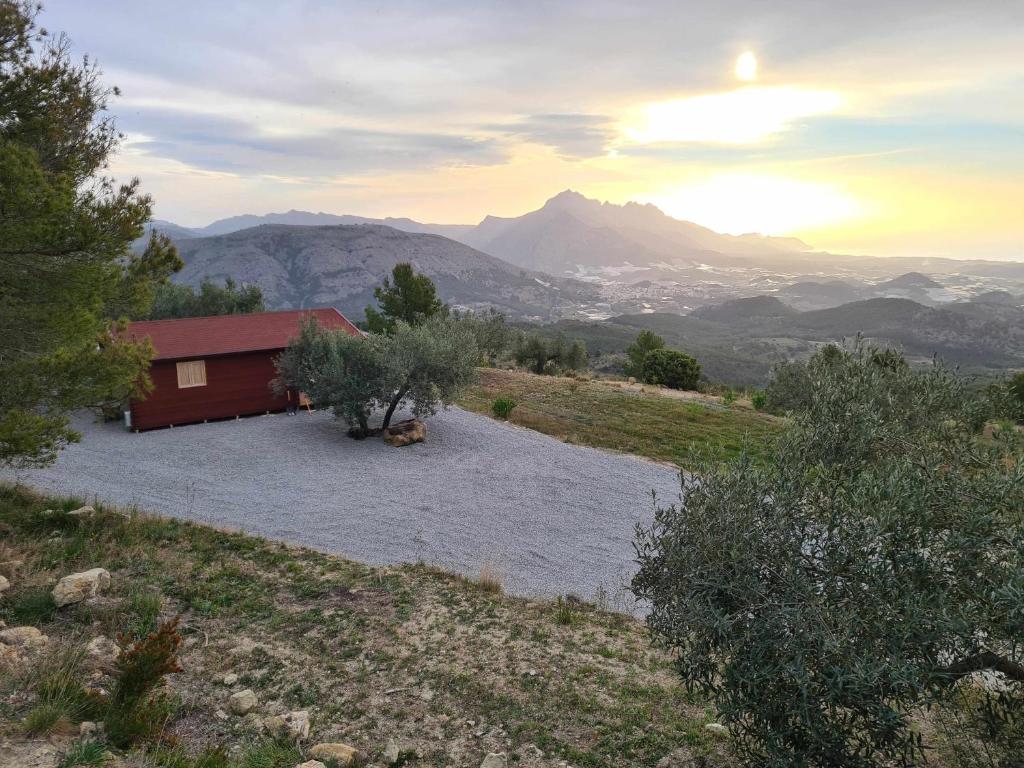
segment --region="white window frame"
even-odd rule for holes
[[[178,389],[207,386],[207,377],[206,373],[205,360],[199,360],[183,361],[177,362],[176,367],[178,385]]]

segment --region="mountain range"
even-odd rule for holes
[[[398,262],[409,262],[433,279],[444,300],[458,307],[473,309],[493,307],[513,317],[534,320],[552,320],[572,313],[576,308],[599,300],[593,287],[576,281],[561,280],[519,268],[439,235],[406,232],[387,226],[372,224],[317,226],[265,224],[216,236],[176,238],[176,245],[186,267],[174,278],[179,282],[196,285],[206,278],[259,285],[269,308],[279,308],[330,305],[359,318],[367,305],[373,303],[373,290]]]

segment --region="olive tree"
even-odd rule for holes
[[[304,326],[300,335],[277,359],[278,376],[273,384],[279,392],[289,388],[303,391],[318,405],[331,408],[335,415],[351,426],[350,435],[364,437],[377,431],[369,426],[374,411],[384,410],[380,429],[387,428],[398,407],[404,404],[417,416],[431,415],[457,398],[474,379],[479,354],[472,331],[456,320],[445,317],[432,317],[415,326],[397,320],[388,334],[371,334],[365,337],[353,337],[343,331],[325,330],[313,321]]]
[[[938,725],[953,720],[962,724],[955,740],[964,763],[982,758],[990,765],[1017,766],[1024,749],[1024,537],[1024,466],[1018,434],[1003,430],[996,439],[981,438],[978,431],[985,407],[956,376],[940,366],[918,372],[859,344],[853,350],[820,352],[805,365],[806,398],[764,463],[745,455],[726,465],[709,463],[684,481],[681,503],[657,509],[652,525],[637,530],[638,569],[633,592],[651,606],[647,622],[657,639],[676,652],[677,668],[688,687],[711,695],[745,763],[759,766],[869,766],[917,764],[930,749],[912,719],[924,711]]]
[[[680,351],[671,349],[656,349],[650,351],[645,355],[642,368],[642,381],[652,384],[665,386],[673,389],[686,390],[696,389],[700,375],[701,367],[696,359]]]

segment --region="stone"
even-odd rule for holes
[[[84,721],[79,724],[79,734],[83,737],[94,737],[103,733],[104,727],[102,722]]]
[[[56,606],[60,607],[81,602],[89,598],[96,597],[98,593],[107,588],[110,584],[111,578],[109,572],[102,568],[94,568],[80,573],[71,574],[60,579],[52,593]]]
[[[630,376],[628,379],[628,384],[631,385],[635,385],[637,381],[635,377]]]
[[[343,743],[336,742],[334,743],[320,743],[313,746],[309,751],[310,756],[319,760],[326,761],[335,761],[337,765],[343,768],[355,764],[359,752],[353,747]]]
[[[479,768],[507,768],[507,755],[502,751],[501,753],[489,753],[484,759]]]
[[[307,710],[294,711],[281,715],[269,717],[263,720],[263,724],[270,734],[278,738],[288,738],[297,741],[308,737],[310,730],[310,716]]]
[[[111,664],[116,661],[121,652],[121,650],[115,642],[109,638],[104,636],[99,636],[92,639],[87,645],[87,652],[90,657],[103,664]]]
[[[309,760],[309,761],[302,763],[296,765],[295,768],[326,768],[326,766],[323,762],[316,760]]]
[[[254,709],[258,705],[258,700],[255,692],[250,689],[245,690],[232,694],[229,700],[229,706],[232,712],[237,715],[245,715]]]
[[[0,643],[12,646],[28,648],[34,648],[43,645],[48,641],[48,637],[35,627],[29,626],[20,626],[6,629],[0,631]]]
[[[704,730],[714,734],[723,736],[728,735],[728,730],[727,726],[717,723],[709,723],[704,726]]]
[[[420,419],[409,419],[390,426],[384,432],[384,441],[395,447],[400,447],[416,443],[423,443],[426,437],[426,426]]]
[[[10,583],[8,579],[4,576],[0,574],[0,593],[2,593],[10,588]]]
[[[393,739],[389,739],[383,754],[384,761],[388,765],[394,765],[400,760],[401,751],[397,742]]]
[[[228,673],[223,676],[222,680],[223,684],[227,686],[231,686],[238,682],[239,676],[235,673]]]
[[[87,505],[71,511],[67,513],[70,516],[86,518],[94,517],[96,511],[93,506]]]

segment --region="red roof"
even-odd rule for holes
[[[313,316],[323,328],[344,330],[354,336],[362,333],[334,307],[304,310],[292,310],[247,314],[131,322],[123,335],[129,338],[139,340],[149,337],[155,350],[153,360],[167,360],[202,357],[265,350],[283,349],[297,336],[305,319]]]

